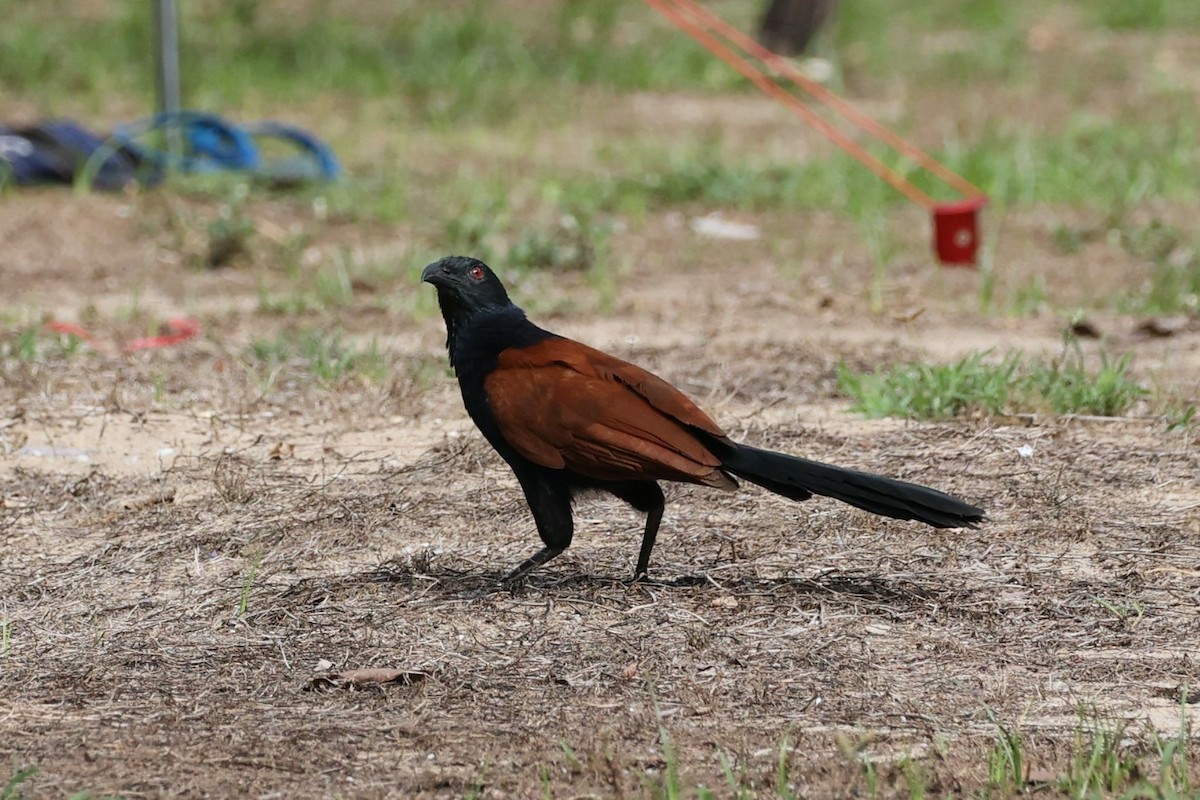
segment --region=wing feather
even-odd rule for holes
[[[526,348],[504,350],[497,367],[484,382],[488,401],[503,436],[518,452],[536,463],[555,469],[566,468],[600,480],[667,479],[731,488],[737,484],[719,469],[721,462],[696,435],[694,428],[724,440],[722,430],[685,396],[665,381],[638,367],[569,340],[554,339]]]

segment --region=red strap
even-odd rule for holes
[[[747,59],[747,55],[769,66],[779,76],[785,78],[862,130],[894,148],[969,198],[986,196],[981,190],[884,126],[870,118],[820,84],[810,79],[788,62],[692,0],[645,0],[665,17],[715,55],[726,62],[766,93],[787,106],[796,115],[816,128],[828,138],[910,199],[930,210],[936,210],[939,203],[897,171],[887,166],[847,135],[810,109],[800,100]],[[742,49],[742,53],[735,52],[734,47]]]

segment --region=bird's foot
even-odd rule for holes
[[[650,577],[648,572],[641,571],[634,574],[632,578],[625,581],[625,585],[629,587],[641,586],[644,587],[655,587],[668,586],[672,585],[670,581],[666,581]]]
[[[523,574],[518,576],[507,576],[496,583],[489,591],[494,594],[504,592],[514,594],[518,592],[526,586],[527,582]]]
[[[652,578],[645,572],[640,572],[626,582],[626,586],[671,587],[684,587],[705,585],[709,582],[706,576],[700,575],[686,575],[670,580],[664,580]]]

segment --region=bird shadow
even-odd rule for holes
[[[284,597],[326,597],[351,595],[374,586],[389,586],[408,590],[406,601],[419,600],[452,603],[512,597],[550,597],[561,600],[594,599],[600,595],[629,594],[634,592],[656,596],[661,592],[767,597],[817,604],[834,602],[901,605],[945,603],[961,592],[936,580],[875,574],[862,571],[826,571],[814,576],[786,575],[763,578],[755,576],[715,578],[707,574],[687,574],[668,579],[633,579],[588,573],[558,574],[551,571],[536,572],[515,582],[504,582],[507,572],[464,569],[442,564],[415,563],[411,560],[390,560],[368,570],[338,576],[301,579],[283,590]]]

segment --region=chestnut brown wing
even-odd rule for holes
[[[721,462],[689,427],[723,440],[724,432],[689,399],[665,381],[636,366],[570,340],[555,338],[531,347],[506,350],[500,356],[498,366],[484,382],[489,406],[505,439],[522,455],[543,466],[568,469],[600,480],[663,479],[704,484],[721,488],[734,488],[734,482],[719,469]]]

